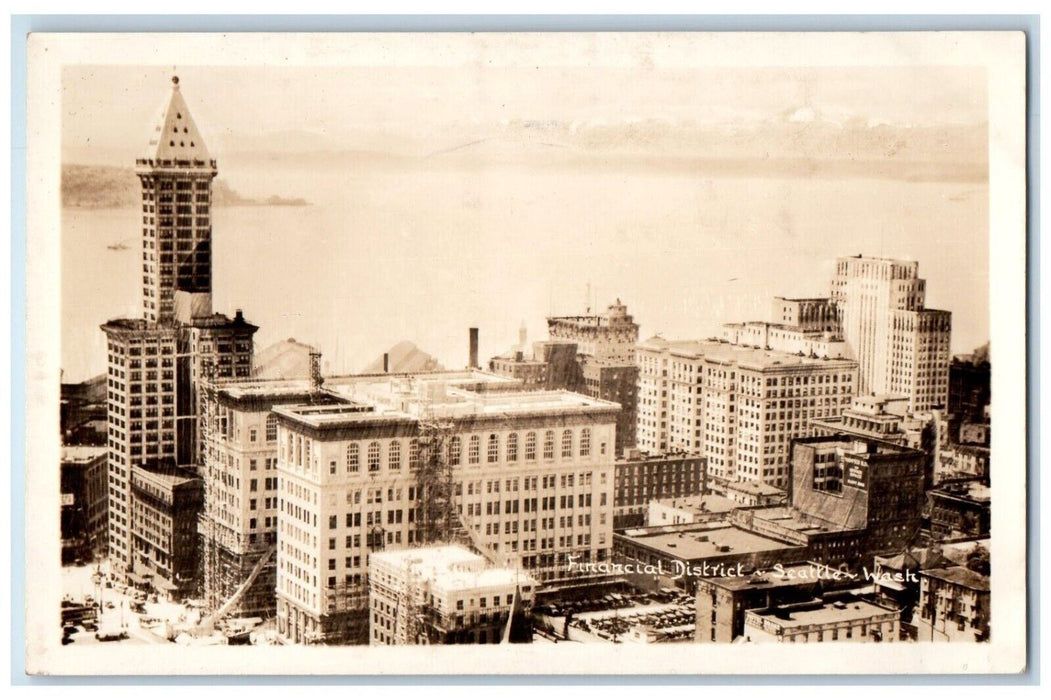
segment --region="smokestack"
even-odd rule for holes
[[[389,353],[383,353],[383,374],[389,373]]]
[[[479,367],[478,362],[478,345],[479,333],[478,328],[474,327],[469,329],[469,369],[476,369]]]

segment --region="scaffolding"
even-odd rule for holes
[[[223,436],[218,401],[218,385],[214,363],[205,360],[200,386],[203,400],[201,425],[202,457],[201,475],[204,481],[204,504],[198,522],[198,533],[201,541],[202,599],[211,623],[218,622],[247,598],[249,604],[247,612],[262,614],[272,613],[272,605],[256,599],[249,591],[265,570],[270,576],[277,570],[273,561],[276,545],[273,541],[253,542],[221,522],[222,500],[221,482],[226,477],[224,461],[217,441]]]
[[[419,421],[417,462],[415,469],[417,495],[416,534],[417,544],[423,546],[464,540],[466,534],[458,512],[452,468],[448,455],[450,442],[455,432],[455,422],[437,416],[429,400],[423,405]]]
[[[203,417],[200,423],[200,436],[203,460],[201,474],[204,479],[205,493],[204,505],[199,519],[198,530],[202,540],[203,588],[202,592],[206,611],[212,612],[218,609],[221,603],[219,597],[218,574],[220,569],[218,540],[219,535],[214,510],[217,506],[217,480],[219,476],[215,458],[217,452],[212,442],[212,432],[218,419],[216,408],[216,387],[215,383],[216,369],[211,360],[205,360],[202,366],[200,388],[203,399]]]

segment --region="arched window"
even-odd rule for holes
[[[562,432],[562,441],[561,454],[562,458],[570,458],[573,456],[572,443],[572,431],[567,429]]]
[[[525,457],[527,461],[535,461],[537,456],[537,437],[535,432],[529,432],[526,437],[525,450]]]
[[[359,469],[359,447],[357,443],[351,442],[347,448],[347,473],[357,473]]]
[[[517,433],[510,433],[507,438],[506,460],[509,462],[515,462],[518,458],[518,437]]]
[[[390,470],[400,470],[401,466],[401,442],[396,440],[390,443],[388,450],[388,466]]]
[[[412,438],[409,447],[409,467],[413,470],[419,469],[421,465],[420,460],[420,455],[419,442],[417,438]]]
[[[499,448],[497,434],[490,434],[487,443],[487,463],[495,463],[499,461]]]
[[[580,455],[583,457],[589,456],[591,451],[591,433],[590,428],[583,428],[580,437]]]
[[[455,466],[461,464],[462,446],[461,438],[458,436],[453,436],[450,441],[449,450],[449,459],[450,465]]]
[[[368,468],[369,472],[376,472],[380,470],[380,446],[378,442],[374,441],[369,444],[368,451]]]
[[[544,440],[543,453],[544,459],[554,459],[555,432],[550,430],[545,432]]]
[[[480,436],[474,435],[470,437],[468,460],[469,464],[478,464],[480,460]]]

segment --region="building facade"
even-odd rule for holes
[[[107,448],[98,446],[63,446],[60,476],[62,558],[63,564],[78,560],[89,561],[104,553],[106,540],[107,490]]]
[[[830,602],[818,601],[779,605],[769,609],[750,610],[745,613],[744,634],[746,641],[758,643],[873,642],[900,642],[900,611],[857,598],[847,598]]]
[[[133,466],[131,474],[134,565],[131,577],[134,582],[146,584],[159,592],[168,594],[177,599],[197,595],[198,542],[197,522],[203,503],[202,481],[192,473],[174,466],[170,461]]]
[[[991,491],[988,480],[970,480],[945,482],[927,492],[930,535],[934,542],[986,537],[990,534],[991,512]]]
[[[990,594],[989,577],[962,566],[951,566],[944,568],[924,570],[920,574],[920,596],[917,641],[981,642],[990,640]]]
[[[815,562],[803,562],[795,564],[785,562],[776,568],[748,576],[714,577],[699,579],[696,590],[696,624],[694,641],[701,643],[731,643],[745,635],[745,617],[747,610],[768,609],[781,605],[820,600],[825,592],[849,586],[854,582],[845,576],[837,578],[838,572]]]
[[[211,312],[211,184],[217,170],[179,88],[178,78],[173,78],[173,86],[153,124],[145,154],[136,160],[136,172],[141,183],[143,311],[141,319],[114,319],[101,326],[107,337],[107,435],[109,483],[109,550],[116,572],[130,572],[135,557],[131,515],[132,506],[131,469],[140,464],[169,460],[195,470],[200,461],[199,423],[201,415],[197,386],[207,366],[218,376],[248,376],[251,372],[252,338],[257,328],[245,322],[240,313],[233,319]]]
[[[836,359],[854,359],[853,351],[842,336],[838,309],[826,298],[793,299],[774,297],[772,313],[773,322],[752,322],[723,324],[722,339],[732,344],[816,357]]]
[[[231,609],[238,615],[272,617],[276,612],[276,562],[272,555],[277,542],[278,490],[277,452],[277,420],[272,411],[275,406],[307,404],[315,398],[309,380],[245,380],[229,379],[201,387],[206,425],[202,437],[205,443],[202,476],[204,482],[205,504],[200,523],[204,603],[209,610],[216,610],[233,597],[247,580],[253,580]]]
[[[925,308],[925,280],[918,277],[918,262],[856,256],[837,259],[829,297],[837,309],[844,339],[852,346],[859,364],[859,394],[896,394],[908,397],[910,410],[917,411],[947,407],[948,399],[951,323],[951,312]]]
[[[368,592],[367,574],[371,553],[429,544],[421,534],[422,518],[430,509],[424,481],[425,439],[440,451],[448,476],[457,529],[478,548],[529,573],[544,586],[575,577],[569,562],[609,561],[612,545],[615,423],[618,407],[614,404],[567,392],[522,391],[515,382],[479,372],[449,372],[415,376],[381,375],[326,379],[326,389],[346,400],[340,405],[275,407],[278,424],[278,631],[294,642],[336,640],[345,635]]]
[[[369,577],[370,645],[433,644],[523,642],[531,640],[532,632],[528,618],[537,584],[528,574],[516,569],[493,566],[482,557],[461,546],[437,546],[372,554],[370,560]]]
[[[763,507],[733,511],[730,519],[738,526],[755,533],[793,543],[806,548],[807,558],[833,567],[856,570],[872,561],[872,555],[898,552],[917,541],[921,533],[924,498],[923,452],[879,441],[837,437],[801,438],[793,442],[791,502],[789,506]]]
[[[151,461],[174,460],[176,455],[175,414],[175,381],[178,334],[174,327],[151,326],[146,320],[112,320],[102,327],[107,337],[108,360],[107,383],[108,461],[109,500],[108,507],[108,553],[117,570],[129,570],[132,562],[131,471],[134,466]]]
[[[609,306],[605,314],[561,317],[551,317],[547,319],[549,336],[553,340],[577,342],[579,354],[589,356],[599,363],[611,365],[634,365],[639,326],[627,312],[627,308],[618,298],[615,303]]]
[[[553,379],[565,374],[579,378],[580,385],[560,384],[555,387],[576,391],[603,400],[621,404],[621,413],[618,418],[615,450],[618,455],[636,444],[637,402],[637,384],[638,372],[635,361],[635,347],[638,341],[638,325],[627,311],[627,307],[619,299],[609,306],[605,314],[567,317],[551,317],[547,319],[549,336],[552,341],[577,343],[577,369],[563,369],[556,364],[549,371],[549,376]]]
[[[637,450],[629,450],[627,454],[616,461],[615,467],[614,502],[614,529],[645,526],[648,502],[655,499],[678,498],[700,495],[706,493],[706,466],[704,458],[696,454],[683,454],[644,455]]]
[[[699,451],[707,460],[709,487],[722,492],[728,483],[750,481],[786,488],[789,480],[789,447],[793,439],[809,434],[809,421],[838,415],[849,405],[856,388],[856,361],[841,359],[820,359],[714,341],[668,341],[657,337],[640,344],[637,349],[639,366],[639,395],[638,442],[641,450],[656,452],[671,450]]]

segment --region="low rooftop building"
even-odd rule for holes
[[[652,526],[688,524],[724,519],[727,514],[738,506],[731,500],[723,496],[710,494],[708,495],[695,495],[676,498],[668,498],[651,501],[648,505],[647,526]]]
[[[795,561],[806,558],[805,547],[749,531],[724,520],[710,522],[629,529],[614,534],[614,572],[624,576],[635,585],[648,589],[677,586],[691,592],[699,578],[717,576],[742,576],[760,567],[772,566],[775,562]]]
[[[459,546],[435,546],[372,554],[370,561],[370,643],[374,645],[407,644],[498,643],[502,641],[530,641],[531,630],[524,616],[531,607],[537,583],[527,574],[518,569],[493,567],[481,556]],[[518,638],[511,639],[515,615],[519,617]]]
[[[900,611],[855,598],[845,600],[825,601],[819,600],[746,611],[745,616],[745,640],[760,643],[777,642],[786,643],[831,642],[894,642],[899,640],[900,630]]]

